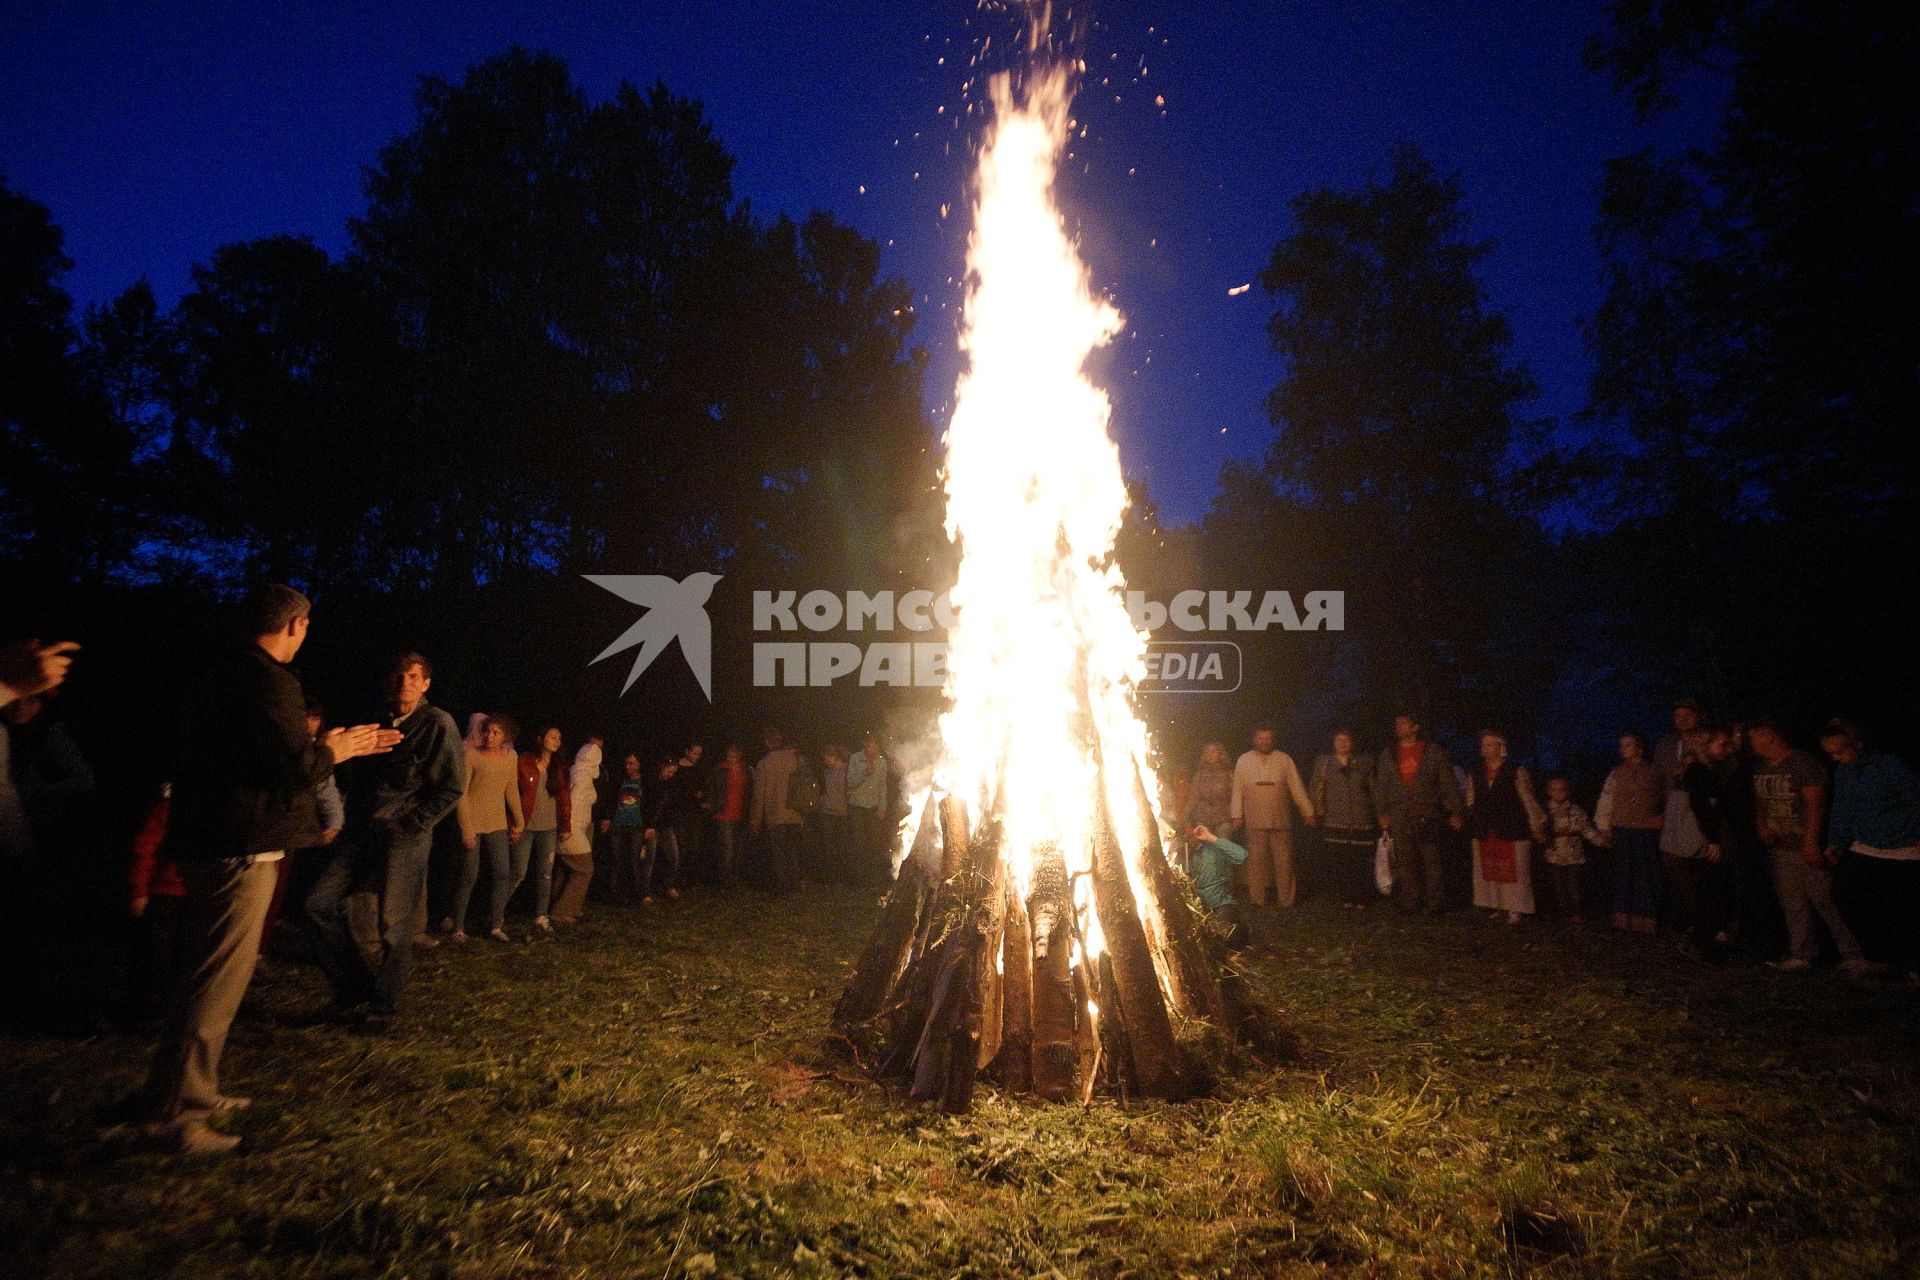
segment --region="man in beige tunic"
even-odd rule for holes
[[[1247,863],[1250,898],[1255,905],[1267,905],[1270,892],[1281,907],[1294,907],[1297,895],[1292,856],[1292,817],[1296,809],[1307,826],[1315,825],[1316,816],[1294,760],[1276,747],[1274,729],[1262,725],[1253,732],[1253,748],[1239,757],[1234,770],[1230,806],[1231,820],[1249,854]]]

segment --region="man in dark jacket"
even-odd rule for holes
[[[1418,718],[1404,713],[1395,718],[1395,743],[1381,751],[1373,792],[1381,824],[1392,843],[1391,863],[1400,909],[1436,913],[1443,909],[1444,881],[1442,846],[1447,826],[1458,832],[1464,823],[1464,805],[1449,757],[1442,747],[1425,739]]]
[[[321,964],[334,988],[334,1001],[321,1015],[326,1020],[388,1019],[397,1014],[410,979],[417,913],[426,891],[433,829],[461,800],[466,778],[461,736],[451,716],[425,699],[433,677],[431,665],[423,655],[411,652],[397,656],[387,676],[388,724],[399,742],[386,756],[341,773],[348,823],[331,859],[308,896],[307,910],[317,932]],[[360,887],[379,888],[382,956],[376,972],[370,972],[347,923],[347,897]]]
[[[239,1140],[209,1128],[210,1115],[247,1106],[247,1100],[219,1093],[218,1068],[227,1033],[251,979],[280,858],[317,838],[313,790],[338,762],[386,751],[401,737],[374,724],[336,729],[316,740],[307,733],[301,684],[288,666],[308,635],[310,604],[298,591],[277,584],[264,587],[248,598],[246,620],[250,641],[203,682],[204,696],[189,718],[187,748],[174,773],[165,856],[177,864],[187,891],[182,929],[185,958],[140,1102],[147,1134],[186,1154],[210,1154],[231,1150]]]

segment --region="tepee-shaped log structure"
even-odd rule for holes
[[[1270,1050],[1286,1042],[1272,1012],[1255,1006],[1198,912],[1185,879],[1167,860],[1141,779],[1134,777],[1135,827],[1148,835],[1131,872],[1104,803],[1083,870],[1072,875],[1061,849],[1035,850],[1024,895],[1010,877],[1001,824],[993,815],[974,825],[957,798],[929,797],[918,832],[833,1016],[848,1040],[874,1047],[879,1073],[907,1081],[911,1098],[958,1112],[968,1109],[977,1080],[988,1077],[1008,1093],[1085,1101],[1101,1089],[1119,1095],[1181,1100],[1203,1088],[1210,1072],[1201,1052],[1239,1042]],[[1097,918],[1098,944],[1090,944],[1090,913]]]
[[[1129,501],[1104,394],[1087,379],[1088,358],[1122,329],[1118,310],[1096,295],[1052,192],[1055,174],[1075,121],[1070,108],[1081,61],[1052,42],[1048,4],[1034,3],[1019,68],[990,78],[991,125],[978,154],[962,345],[967,357],[945,439],[946,526],[959,548],[937,769],[893,889],[835,1013],[849,1042],[874,1045],[880,1070],[908,1080],[912,1097],[964,1111],[983,1072],[1012,1092],[1084,1100],[1104,1085],[1118,1094],[1180,1100],[1204,1086],[1203,1043],[1227,1043],[1262,1025],[1205,930],[1182,877],[1168,862],[1152,807],[1147,734],[1134,705],[1148,640],[1129,613],[1113,547]]]

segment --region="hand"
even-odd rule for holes
[[[1318,817],[1311,814],[1303,815],[1303,819],[1306,826],[1310,828],[1316,827],[1318,823]]]
[[[1202,843],[1214,843],[1218,838],[1212,830],[1203,824],[1196,824],[1193,830],[1193,838]]]
[[[607,833],[610,829],[611,824],[609,819],[601,819],[598,825],[598,829],[600,833]]]
[[[0,648],[0,683],[9,686],[19,698],[30,697],[58,687],[65,679],[71,665],[71,654],[79,651],[80,647],[76,642],[64,641],[44,646],[35,638]]]
[[[761,832],[761,822],[756,819],[750,822],[750,835],[757,837]]]
[[[1390,831],[1390,821],[1387,815],[1380,815],[1377,820],[1380,830],[1384,833]]]
[[[655,828],[649,827],[644,830],[644,839],[651,841],[657,838],[657,833]]]
[[[340,834],[340,828],[330,828],[322,831],[320,839],[321,845],[330,845],[337,839]]]
[[[321,738],[321,744],[330,750],[336,763],[363,756],[389,752],[403,737],[399,730],[385,729],[376,724],[365,724],[360,726],[334,728]]]
[[[1716,843],[1707,844],[1703,853],[1705,860],[1711,864],[1718,864],[1724,860],[1724,851],[1722,846]]]
[[[1448,823],[1451,829],[1457,832],[1463,829],[1464,823],[1464,818],[1460,815],[1457,814],[1449,816]]]
[[[508,833],[510,842],[516,842],[521,838],[522,832],[522,828],[514,827],[509,826]]]
[[[1537,844],[1545,844],[1547,837],[1544,828],[1534,828],[1531,833],[1533,842]]]
[[[477,849],[477,837],[473,836],[466,836],[462,838],[463,848],[468,851],[473,851]]]
[[[1593,841],[1597,846],[1604,848],[1610,848],[1613,843],[1613,838],[1611,830],[1607,830],[1598,832]]]
[[[129,908],[131,916],[136,919],[143,918],[149,904],[149,898],[143,895],[132,899]]]

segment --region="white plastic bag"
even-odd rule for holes
[[[1383,833],[1377,842],[1374,865],[1374,880],[1379,893],[1383,895],[1390,895],[1394,884],[1391,864],[1392,844],[1392,836]]]

